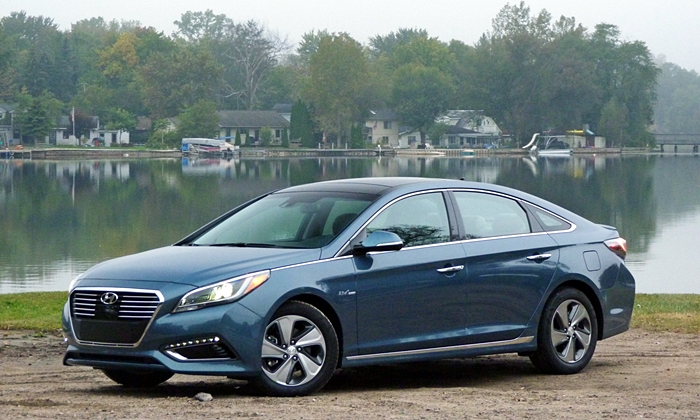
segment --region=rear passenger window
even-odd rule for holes
[[[490,194],[474,192],[456,192],[454,193],[464,227],[465,239],[470,239],[531,233],[530,225],[525,211],[516,201],[500,196]]]
[[[560,218],[554,215],[536,207],[530,206],[531,211],[535,216],[537,220],[545,231],[549,232],[567,230],[571,228],[571,224]]]

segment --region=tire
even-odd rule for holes
[[[261,363],[261,375],[251,382],[257,391],[266,395],[291,397],[311,394],[321,389],[331,378],[337,365],[339,354],[339,347],[337,335],[331,322],[322,312],[313,306],[299,301],[290,301],[281,306],[266,327],[262,340]]]
[[[593,356],[597,342],[598,328],[595,311],[588,297],[578,289],[564,288],[554,293],[550,298],[545,306],[539,323],[537,340],[538,348],[530,357],[533,364],[542,372],[553,374],[576,374],[585,368]]]
[[[162,371],[142,371],[106,369],[102,371],[108,378],[119,384],[129,388],[147,388],[154,387],[174,376],[172,372]]]

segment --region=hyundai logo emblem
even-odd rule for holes
[[[112,305],[116,303],[118,301],[119,297],[116,293],[110,292],[105,292],[100,298],[100,300],[103,304],[108,305]]]

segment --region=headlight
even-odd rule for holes
[[[234,301],[244,296],[252,291],[262,284],[269,278],[270,274],[269,270],[238,277],[200,288],[186,294],[179,302],[173,312],[179,312],[197,310],[209,305]]]

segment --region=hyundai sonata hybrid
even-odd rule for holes
[[[62,323],[67,347],[63,364],[94,367],[119,384],[131,387],[157,386],[175,374],[219,375],[246,380],[262,394],[281,396],[305,395],[320,390],[338,368],[504,353],[526,355],[538,369],[546,373],[571,374],[586,368],[599,341],[628,330],[635,296],[635,280],[625,265],[626,243],[613,227],[594,223],[540,198],[507,187],[466,181],[395,177],[336,180],[296,186],[272,192],[240,205],[171,246],[106,261],[87,270],[71,283]]]

